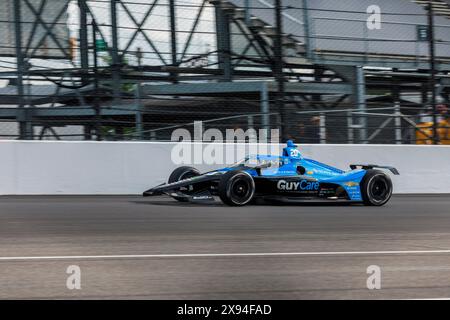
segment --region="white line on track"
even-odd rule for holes
[[[96,259],[120,259],[171,258],[191,258],[214,257],[246,257],[295,256],[328,256],[361,255],[389,255],[428,254],[450,254],[450,250],[414,250],[410,251],[349,251],[327,252],[286,252],[264,253],[214,253],[192,254],[146,254],[124,255],[93,255],[55,256],[22,256],[0,257],[0,261],[16,261],[39,260],[73,260]]]
[[[418,298],[414,298],[416,299],[402,299],[405,300],[450,300],[450,298],[422,298],[424,299]]]

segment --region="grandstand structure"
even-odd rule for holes
[[[435,109],[436,101],[449,101],[450,87],[450,1],[366,0],[191,0],[7,0],[8,5],[1,17],[5,42],[0,48],[0,99],[0,134],[3,138],[36,139],[168,140],[174,128],[192,128],[193,121],[203,121],[204,127],[269,129],[282,127],[289,137],[315,143],[413,143],[420,115]],[[381,28],[368,28],[368,20],[380,8]],[[434,35],[430,40],[430,4]],[[433,60],[430,55],[430,43],[434,43]]]

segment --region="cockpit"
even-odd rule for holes
[[[276,156],[249,156],[231,166],[233,168],[244,168],[242,167],[251,168],[277,168],[283,166],[281,165],[287,164],[287,160],[282,157]]]

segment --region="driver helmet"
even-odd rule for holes
[[[291,140],[288,140],[286,144],[286,146],[283,150],[283,156],[285,156],[294,159],[302,159],[300,151],[297,148],[298,146],[294,144],[295,143]]]

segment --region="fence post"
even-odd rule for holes
[[[321,112],[319,118],[320,119],[319,122],[320,142],[321,144],[325,144],[327,143],[326,136],[326,114],[323,112]]]
[[[366,95],[365,80],[364,71],[362,66],[356,66],[356,96],[357,108],[359,112],[366,112]],[[358,124],[360,125],[359,134],[359,139],[361,143],[365,143],[367,140],[367,116],[359,116]]]
[[[285,90],[284,67],[284,59],[283,40],[282,36],[283,32],[282,5],[282,0],[275,0],[275,13],[276,31],[276,35],[274,41],[274,68],[273,72],[277,83],[277,88],[276,101],[277,110],[280,115],[281,137],[283,142],[287,140],[289,136],[290,132],[290,121],[288,118],[285,101]]]
[[[311,28],[312,21],[310,18],[308,0],[303,0],[303,13],[304,31],[304,35],[306,47],[306,55],[308,59],[312,59],[313,57],[312,39]]]
[[[395,143],[398,144],[402,144],[402,136],[401,117],[400,118],[401,113],[400,105],[399,101],[395,101]]]
[[[435,46],[434,31],[433,2],[429,0],[428,9],[428,16],[429,38],[429,49],[430,71],[430,88],[432,96],[431,102],[433,115],[433,144],[439,144],[438,130],[437,132],[438,126],[437,119],[436,100],[437,96],[436,91],[436,78],[435,55]]]
[[[120,104],[121,94],[121,78],[120,73],[121,65],[120,67],[121,61],[119,53],[119,42],[118,29],[117,8],[117,4],[118,0],[111,0],[110,5],[111,23],[112,45],[112,60],[113,82],[113,88],[114,104]]]
[[[266,81],[265,83],[264,81],[261,88],[260,97],[260,111],[262,114],[262,127],[266,132],[267,135],[270,128],[270,118],[269,111],[270,113],[269,99],[269,95],[267,85]]]
[[[353,122],[353,115],[352,111],[348,111],[347,114],[347,140],[348,144],[352,144],[354,143],[354,139]]]
[[[15,41],[17,72],[17,86],[18,104],[18,108],[21,112],[18,113],[17,120],[19,123],[20,137],[18,138],[22,140],[29,139],[32,134],[32,127],[28,115],[28,110],[26,110],[24,100],[24,88],[23,84],[24,64],[24,58],[22,50],[22,32],[21,23],[22,25],[21,16],[21,0],[14,0]]]
[[[245,21],[248,27],[250,24],[251,13],[250,10],[250,0],[245,0],[244,4],[245,6]]]

